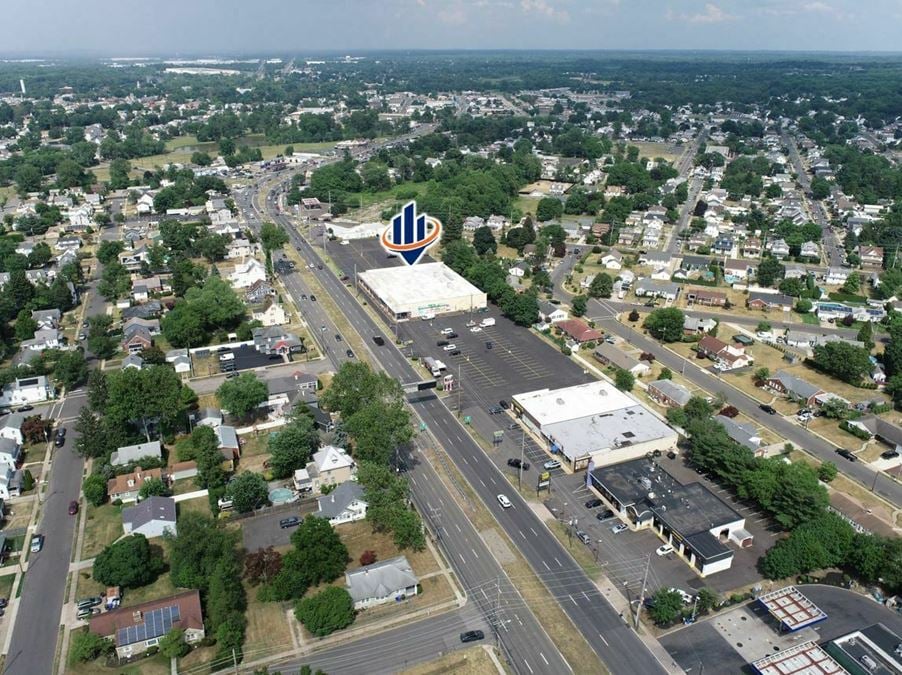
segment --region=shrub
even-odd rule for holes
[[[361,566],[365,566],[370,565],[376,562],[377,558],[376,553],[371,550],[365,550],[361,555],[359,561]]]

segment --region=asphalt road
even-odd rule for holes
[[[779,436],[817,456],[820,460],[834,462],[840,471],[866,486],[875,485],[874,492],[885,498],[897,507],[902,506],[902,487],[880,472],[876,472],[863,462],[850,462],[837,456],[835,452],[835,446],[810,433],[798,424],[778,415],[770,415],[760,409],[760,403],[751,397],[724,383],[709,371],[663,348],[661,344],[613,318],[617,311],[605,301],[593,300],[590,306],[600,328],[624,339],[634,346],[654,354],[658,361],[672,370],[681,374],[695,384],[713,394],[722,393],[730,403],[761,426],[769,428]]]
[[[544,530],[544,526],[519,495],[508,489],[507,481],[477,444],[468,436],[452,413],[434,397],[413,403],[413,408],[443,447],[448,448],[458,468],[523,554],[533,569],[605,664],[615,673],[657,673],[666,672],[647,648],[625,624],[581,569],[554,537]],[[363,339],[384,332],[357,303],[349,291],[328,268],[312,270]],[[388,340],[385,346],[372,350],[388,374],[402,382],[411,382],[423,379]],[[528,669],[542,668],[541,656],[548,660],[557,653],[539,652],[534,642],[514,624],[502,636],[506,644],[522,641],[523,646],[510,650],[529,664]],[[479,556],[467,557],[465,547],[446,538],[449,551],[460,558],[459,575],[470,585],[471,567],[483,558]],[[307,242],[302,240],[285,217],[276,218],[289,232],[294,246],[301,240],[300,249],[304,258],[311,262],[317,260],[315,251]],[[504,489],[514,505],[509,509],[501,509],[495,497]],[[549,663],[547,672],[560,672],[560,663],[557,670]],[[417,481],[413,491],[419,498]],[[445,525],[445,533],[452,534]]]
[[[62,425],[68,430],[64,447],[54,450],[48,485],[35,532],[45,534],[45,542],[41,552],[30,554],[9,650],[6,656],[4,674],[9,675],[27,675],[52,673],[63,603],[77,520],[67,512],[69,501],[80,498],[80,489],[84,460],[73,451],[74,439],[74,420],[85,401],[85,392],[77,390],[42,411],[45,418],[68,420]]]

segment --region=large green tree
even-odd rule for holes
[[[320,445],[319,436],[312,419],[309,415],[295,413],[289,423],[277,432],[270,435],[268,442],[268,449],[270,453],[270,468],[274,478],[280,479],[290,477],[296,469],[304,468]]]
[[[266,504],[268,500],[268,489],[267,484],[262,475],[250,471],[246,471],[236,475],[227,485],[225,495],[232,500],[234,509],[240,513],[246,513],[254,510]]]
[[[665,342],[676,342],[682,340],[685,316],[680,309],[672,308],[663,308],[654,310],[646,317],[645,326],[653,337]]]
[[[107,586],[121,586],[127,588],[136,588],[153,583],[165,567],[161,551],[154,549],[142,534],[133,534],[106,547],[96,558],[93,565],[93,576],[95,580]]]
[[[239,419],[246,419],[262,403],[268,399],[268,388],[266,382],[258,379],[254,373],[243,373],[239,377],[225,380],[217,390],[217,397],[222,407]]]
[[[339,587],[329,587],[315,595],[301,600],[296,605],[295,616],[314,636],[322,637],[353,624],[355,615],[352,598],[346,589]]]

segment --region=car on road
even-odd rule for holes
[[[447,344],[443,347],[443,351],[449,352],[457,349],[457,347],[455,344],[451,343],[452,344]]]
[[[602,500],[597,498],[593,498],[585,502],[585,507],[588,509],[594,509],[599,507],[603,504]]]
[[[670,544],[663,544],[656,549],[656,554],[659,556],[665,556],[670,554],[674,552],[674,547]]]
[[[837,454],[851,462],[857,462],[858,460],[857,456],[849,450],[844,448],[836,448],[835,451]]]
[[[16,412],[28,412],[34,410],[34,407],[31,405],[26,404],[26,405],[19,406],[16,410]]]
[[[374,343],[379,346],[383,346],[385,343],[385,341],[383,337],[377,335],[372,338]]]
[[[507,429],[509,430],[513,430],[518,429],[519,425],[517,422],[513,422],[509,424],[508,423]]]
[[[507,460],[507,465],[516,468],[522,468],[523,471],[528,470],[530,466],[529,462],[523,461],[518,458],[511,458]]]
[[[611,528],[611,533],[618,534],[628,529],[627,525],[623,523],[618,523]]]
[[[300,522],[300,518],[295,516],[284,518],[279,521],[280,528],[286,529],[298,526]]]
[[[605,509],[597,513],[595,517],[598,521],[603,522],[610,519],[614,517],[613,511],[609,509]]]
[[[56,430],[54,438],[54,445],[57,447],[61,447],[65,444],[66,430],[64,427],[61,427]]]
[[[78,513],[79,507],[78,501],[74,500],[69,502],[68,511],[68,515],[75,515]]]
[[[494,415],[503,413],[503,409],[499,406],[493,406],[488,409],[488,411],[490,415]]]
[[[301,300],[307,300],[307,294],[302,294],[301,296]]]
[[[588,546],[591,544],[591,538],[583,531],[577,529],[576,534],[577,538],[584,544]]]
[[[342,338],[340,334],[335,334],[335,339],[337,342],[341,342],[342,340]]]
[[[467,643],[482,640],[485,638],[483,630],[470,630],[472,631],[467,631],[460,634],[460,641],[463,643]]]
[[[36,534],[31,538],[30,548],[30,552],[35,553],[39,552],[42,548],[44,543],[44,535],[40,534]]]
[[[448,353],[452,356],[458,356],[461,354],[461,350],[457,349],[455,349]]]
[[[609,335],[604,338],[605,342],[609,344],[615,344],[617,339],[613,336]]]
[[[507,496],[503,494],[497,495],[497,499],[500,505],[505,509],[510,508],[512,504]]]
[[[548,471],[562,467],[560,461],[556,460],[548,460],[543,464],[543,468]]]
[[[310,301],[315,302],[316,300],[316,296],[312,294],[309,296],[310,300]]]
[[[766,404],[760,404],[760,409],[768,414],[773,415],[777,414],[777,410],[773,406]]]
[[[346,356],[349,358],[354,358],[354,354],[352,350],[351,349],[347,349],[346,352]]]

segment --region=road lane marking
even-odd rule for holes
[[[458,554],[460,558],[463,563],[467,563],[466,562],[464,558],[461,553],[458,553]]]
[[[587,601],[591,601],[589,597],[586,593],[587,592],[583,591],[582,594],[585,598]]]
[[[518,530],[522,538],[526,539],[525,535],[522,530]]]
[[[485,482],[480,478],[479,481],[485,489],[487,486]]]
[[[571,595],[568,595],[568,596],[573,604],[578,607],[578,603],[576,602],[571,593]]]
[[[474,557],[478,559],[479,556],[478,555],[472,547],[471,546],[471,550],[473,553]]]
[[[555,557],[554,558],[558,565],[562,567],[563,566],[561,562]]]
[[[609,645],[607,641],[602,634],[599,633],[599,638],[602,640],[606,647],[609,647]]]
[[[530,529],[534,536],[538,537],[538,535],[534,528],[530,527]]]
[[[534,672],[530,665],[529,666],[529,662],[524,658],[524,662],[528,669],[529,669],[530,673],[532,673]]]
[[[546,665],[550,665],[550,664],[547,659],[542,652],[539,652],[539,654],[542,659],[545,663]]]
[[[462,533],[460,526],[456,523],[454,524],[459,533]]]
[[[482,592],[486,600],[488,600],[489,599],[487,594],[485,590],[486,589],[482,589]]]
[[[543,564],[546,568],[546,570],[550,571],[550,568],[547,563],[543,560],[542,562]]]

